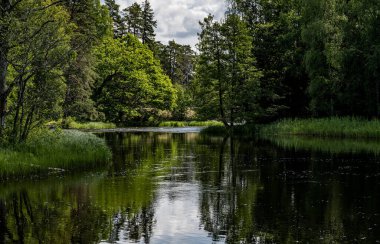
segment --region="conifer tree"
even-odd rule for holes
[[[141,37],[143,44],[146,44],[151,47],[154,43],[155,39],[155,34],[154,30],[157,26],[157,22],[154,18],[154,13],[148,0],[145,0],[143,7],[142,16],[142,33]]]
[[[124,18],[125,23],[126,21],[128,32],[131,34],[139,38],[143,37],[142,36],[142,25],[143,27],[142,14],[143,12],[141,6],[137,3],[135,3],[123,10]]]

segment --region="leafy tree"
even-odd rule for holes
[[[32,129],[39,126],[48,119],[56,118],[60,115],[65,85],[62,75],[63,70],[71,59],[73,54],[70,49],[70,41],[73,27],[70,23],[67,11],[62,7],[48,1],[37,2],[24,0],[10,5],[5,17],[12,21],[1,22],[2,35],[1,39],[7,48],[5,55],[6,65],[2,75],[2,88],[7,89],[2,95],[2,113],[3,117],[2,138],[4,138],[5,126],[5,119],[9,125],[7,134],[13,142],[25,140]]]
[[[253,41],[254,47],[252,51],[257,61],[256,65],[263,73],[261,80],[261,86],[260,105],[263,109],[262,114],[264,121],[270,120],[279,116],[301,116],[307,114],[307,109],[309,101],[306,95],[306,91],[309,81],[303,65],[303,59],[305,51],[305,46],[301,39],[301,21],[302,21],[300,1],[286,0],[278,0],[274,1],[264,0],[234,0],[231,7],[233,11],[238,11],[243,17],[249,28]]]
[[[232,13],[227,16],[223,23],[214,22],[212,16],[207,17],[201,24],[202,30],[200,37],[199,49],[200,53],[197,69],[197,75],[198,95],[201,101],[209,101],[201,106],[201,110],[217,112],[213,108],[218,107],[219,116],[226,126],[231,126],[236,122],[242,122],[248,120],[254,120],[259,114],[260,109],[257,102],[260,87],[259,80],[261,74],[253,65],[255,61],[250,51],[252,48],[252,40],[246,25],[237,14]]]
[[[97,48],[96,52],[99,62],[97,66],[98,79],[96,96],[100,111],[104,112],[108,120],[118,123],[124,123],[136,121],[146,121],[152,117],[157,117],[161,110],[172,110],[176,103],[176,93],[169,78],[163,72],[157,59],[155,59],[153,53],[134,36],[129,35],[122,39],[114,39],[108,38]]]
[[[307,71],[311,80],[309,91],[311,98],[311,110],[317,115],[321,115],[325,114],[332,115],[337,115],[336,107],[342,80],[341,74],[342,56],[343,25],[345,18],[342,9],[346,1],[336,0],[313,0],[304,5],[304,25],[302,31],[302,37],[304,42],[308,45],[306,54],[304,58]]]

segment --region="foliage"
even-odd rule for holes
[[[160,127],[178,127],[195,126],[223,126],[223,123],[218,121],[164,121],[159,124]]]
[[[99,76],[97,84],[97,102],[101,111],[105,113],[107,120],[117,123],[124,123],[132,121],[146,121],[151,117],[157,116],[159,110],[172,110],[176,104],[176,93],[169,78],[163,72],[158,61],[154,58],[153,53],[134,36],[129,35],[122,39],[105,39],[103,43],[97,48],[96,53],[99,62],[97,66],[97,72]]]
[[[250,51],[252,48],[252,39],[249,34],[247,26],[237,14],[228,14],[223,23],[214,22],[213,17],[209,16],[201,23],[202,31],[199,36],[200,42],[198,46],[200,52],[196,69],[197,75],[195,84],[196,94],[198,101],[199,112],[207,117],[216,116],[227,126],[247,120],[253,120],[259,115],[258,98],[260,91],[260,86],[259,79],[261,75],[254,65],[255,60]]]
[[[53,173],[62,173],[66,171],[71,171],[77,169],[88,169],[103,165],[109,160],[111,155],[105,141],[92,134],[76,131],[51,132],[45,131],[32,135],[27,142],[0,149],[0,175],[1,180],[6,180],[12,178],[24,178],[44,176]]]

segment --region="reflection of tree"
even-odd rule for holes
[[[224,138],[220,145],[219,155],[211,157],[212,163],[216,172],[214,177],[200,179],[204,188],[202,190],[200,203],[201,215],[201,220],[206,230],[213,234],[213,240],[220,240],[223,236],[227,243],[235,243],[240,240],[250,243],[255,226],[253,224],[254,204],[256,200],[257,191],[259,187],[258,178],[254,175],[241,172],[238,152],[239,148],[239,144],[233,139],[229,138],[229,150],[226,154],[226,148],[228,139]],[[213,190],[209,190],[210,184]]]

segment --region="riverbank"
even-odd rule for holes
[[[335,117],[330,118],[312,119],[286,119],[267,125],[260,127],[260,135],[296,135],[311,136],[322,137],[345,138],[380,138],[380,120],[367,120],[358,118],[342,117],[343,118]]]
[[[307,119],[284,119],[270,124],[262,125],[250,125],[236,126],[234,129],[234,135],[246,137],[265,136],[284,136],[288,135],[307,136],[321,137],[342,138],[352,138],[375,139],[380,139],[380,120],[367,120],[358,118],[342,117],[343,118],[335,117],[330,118],[321,118],[317,119],[313,118]],[[212,126],[203,130],[201,133],[217,135],[228,135],[228,130],[223,126]]]
[[[159,122],[159,127],[189,127],[193,126],[200,127],[222,126],[224,126],[222,122],[213,120],[209,120],[211,121],[164,121],[160,123]]]
[[[63,131],[59,132],[48,132],[31,137],[27,142],[13,146],[5,146],[0,149],[0,181],[11,179],[19,179],[26,178],[41,177],[56,173],[63,173],[67,171],[91,169],[106,164],[111,157],[111,153],[104,140],[92,134],[78,131]]]

